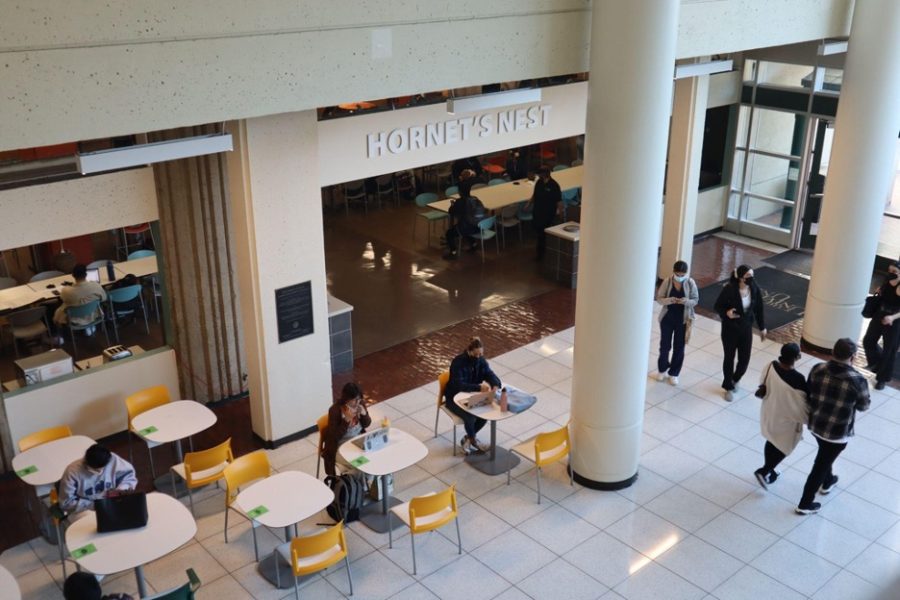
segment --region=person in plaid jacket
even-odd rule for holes
[[[854,434],[855,412],[869,409],[870,400],[867,380],[852,367],[852,359],[857,349],[856,345],[850,338],[841,338],[834,344],[832,360],[815,366],[809,373],[808,380],[809,429],[818,444],[818,449],[813,466],[806,482],[800,502],[795,511],[799,514],[812,514],[818,512],[822,504],[814,501],[816,492],[828,494],[838,481],[838,476],[832,473],[832,465]]]

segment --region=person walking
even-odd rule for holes
[[[755,322],[760,332],[760,339],[765,341],[767,332],[765,325],[762,295],[759,288],[754,281],[754,270],[747,265],[741,265],[732,272],[730,279],[721,290],[714,307],[722,322],[721,337],[724,353],[722,387],[725,391],[724,397],[726,401],[733,401],[735,391],[749,364],[752,347],[752,329]],[[735,354],[737,354],[737,363],[735,366]]]
[[[657,290],[656,301],[663,306],[658,317],[660,325],[660,339],[657,380],[664,381],[668,376],[668,384],[678,385],[678,378],[684,362],[684,351],[689,335],[689,330],[695,317],[694,308],[699,301],[699,293],[695,281],[688,276],[688,263],[680,260],[674,263],[672,275],[664,279]]]
[[[809,414],[808,427],[819,447],[812,468],[806,481],[800,501],[795,510],[798,514],[814,514],[821,508],[821,504],[814,501],[816,493],[828,494],[840,479],[832,471],[833,464],[854,434],[855,412],[869,409],[870,401],[867,381],[851,364],[857,349],[855,342],[848,338],[841,338],[834,344],[831,361],[814,366],[808,377],[808,400]]]
[[[879,289],[879,307],[875,314],[870,321],[863,339],[863,344],[868,364],[866,368],[875,373],[875,390],[883,390],[888,382],[892,379],[896,357],[900,343],[900,261],[888,266],[889,276]],[[883,345],[879,345],[879,340],[883,341]]]
[[[775,469],[782,460],[794,450],[801,439],[803,427],[808,421],[807,394],[807,383],[805,377],[793,368],[801,354],[799,345],[794,342],[782,345],[779,358],[768,365],[762,373],[760,390],[764,392],[760,410],[760,425],[761,433],[766,440],[764,447],[765,464],[754,473],[760,485],[765,489],[777,480],[779,474]]]

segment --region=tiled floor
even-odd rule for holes
[[[733,404],[723,402],[717,384],[721,352],[716,321],[699,319],[679,388],[648,379],[640,477],[632,487],[616,492],[600,492],[569,485],[564,466],[558,463],[544,470],[544,503],[537,505],[535,472],[523,464],[513,470],[513,482],[481,474],[451,455],[451,424],[442,416],[438,438],[432,438],[436,384],[431,383],[392,398],[372,409],[391,416],[393,424],[422,439],[430,449],[427,459],[395,476],[396,495],[404,499],[454,483],[459,491],[463,554],[457,556],[453,526],[417,540],[418,576],[412,576],[408,534],[399,533],[391,550],[386,535],[376,534],[357,522],[348,527],[355,598],[392,598],[511,599],[524,598],[687,599],[900,598],[900,391],[873,392],[872,409],[858,418],[857,434],[835,466],[842,479],[837,490],[820,498],[824,507],[819,515],[802,517],[792,513],[815,452],[808,435],[783,466],[781,479],[765,493],[756,483],[751,472],[762,464],[762,442],[758,427],[758,402],[749,389],[777,349],[777,343],[756,341],[747,385]],[[276,591],[256,573],[249,526],[236,518],[230,525],[230,545],[223,542],[222,492],[209,490],[198,504],[198,533],[190,544],[145,568],[149,585],[155,590],[177,583],[188,565],[195,568],[204,583],[199,598],[284,598],[293,593]],[[506,446],[567,422],[573,331],[568,329],[491,359],[502,379],[536,390],[539,400],[532,410],[499,424],[498,441]],[[17,576],[27,598],[61,598],[55,549],[38,539],[3,552],[0,562]],[[276,469],[315,472],[314,439],[305,439],[269,452]],[[348,591],[344,570],[333,569],[306,582],[301,591],[306,598],[342,598]],[[134,577],[130,571],[103,581],[106,591],[134,591]],[[258,529],[263,554],[278,544],[277,534]],[[307,532],[328,518],[321,514],[300,525]],[[806,356],[798,368],[805,373],[817,359]]]

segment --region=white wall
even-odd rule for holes
[[[152,168],[142,168],[45,184],[0,191],[0,251],[53,240],[62,239],[159,219],[158,206]]]

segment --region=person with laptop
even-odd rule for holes
[[[67,324],[66,308],[85,304],[94,300],[106,301],[107,293],[98,281],[87,281],[87,267],[82,264],[78,264],[73,268],[72,275],[75,281],[74,285],[61,287],[59,296],[62,304],[55,310],[53,320],[56,325],[63,325]],[[74,324],[81,325],[95,321],[100,315],[100,307],[95,314],[84,317]]]
[[[59,484],[59,505],[62,510],[69,514],[78,513],[94,507],[94,500],[110,497],[110,492],[134,490],[138,483],[134,468],[131,464],[100,444],[94,444],[87,449],[83,458],[75,461],[66,468]]]
[[[338,449],[342,443],[365,432],[366,428],[370,426],[372,420],[368,413],[363,400],[363,391],[357,383],[349,382],[343,386],[341,397],[328,410],[328,425],[323,434],[323,461],[325,470],[328,475],[336,475],[336,461],[348,470],[353,468],[338,455]]]
[[[460,392],[496,392],[501,386],[501,381],[493,372],[484,356],[483,344],[479,337],[472,337],[465,351],[454,358],[450,367],[450,376],[444,392],[446,407],[462,419],[466,433],[460,443],[465,453],[484,452],[489,449],[489,445],[480,442],[475,435],[486,425],[486,420],[478,417],[465,410],[454,402],[455,395]]]

